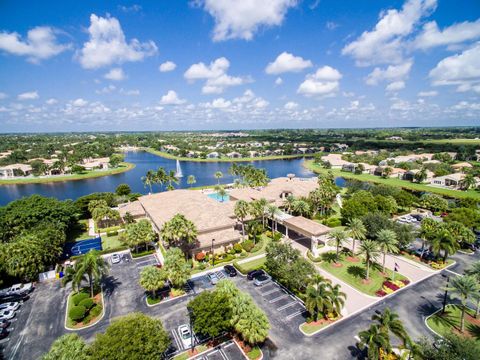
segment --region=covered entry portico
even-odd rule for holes
[[[311,239],[310,249],[314,257],[317,257],[318,255],[317,245],[319,240],[325,243],[327,242],[328,235],[331,230],[331,228],[319,223],[301,216],[297,216],[295,217],[291,217],[282,221],[283,226],[285,226],[285,234],[288,239],[289,237],[289,229],[295,232]]]

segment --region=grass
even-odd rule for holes
[[[275,155],[259,157],[253,157],[231,158],[225,157],[213,159],[194,158],[182,157],[177,156],[164,152],[150,148],[144,148],[144,150],[152,154],[160,156],[169,159],[177,160],[181,161],[202,162],[247,162],[252,161],[275,160],[290,159],[308,157],[312,157],[316,154],[303,154],[281,155]]]
[[[266,257],[261,257],[263,258],[256,259],[243,263],[240,264],[237,262],[234,263],[235,266],[242,274],[246,274],[250,271],[262,268],[265,263],[266,259]]]
[[[77,225],[71,230],[67,236],[67,241],[79,241],[92,238],[93,237],[88,234],[88,220],[79,220]]]
[[[257,346],[256,346],[252,348],[252,350],[247,353],[247,355],[250,360],[254,360],[258,359],[261,355],[261,349]]]
[[[306,322],[300,325],[300,329],[306,334],[310,335],[315,333],[319,330],[333,323],[339,319],[337,319],[332,321],[310,322],[311,323]]]
[[[191,358],[189,357],[197,356],[195,355],[190,356],[189,353],[190,350],[188,350],[184,352],[173,357],[173,360],[185,360]],[[198,354],[208,350],[208,346],[203,344],[201,345],[195,346],[196,353]]]
[[[360,291],[371,296],[376,296],[376,291],[381,290],[384,281],[392,277],[393,273],[390,269],[386,269],[386,277],[381,274],[382,267],[377,264],[373,264],[370,266],[369,277],[369,283],[364,283],[366,268],[365,264],[361,261],[357,262],[351,262],[340,256],[339,262],[342,266],[338,267],[334,266],[335,262],[322,262],[319,266],[326,271]],[[395,280],[404,280],[406,277],[397,272],[395,275]]]
[[[73,305],[73,295],[77,294],[79,292],[73,292],[73,291],[68,295],[67,302],[66,319],[66,323],[67,327],[72,328],[80,329],[88,325],[89,324],[85,325],[84,326],[82,322],[76,323],[71,320],[68,314],[69,314],[70,310]],[[79,291],[80,292],[85,292],[90,295],[90,289],[88,288],[84,288]],[[104,308],[103,298],[101,296],[100,299],[99,304]],[[99,294],[97,292],[95,295]],[[81,326],[77,325],[81,324]]]
[[[103,250],[107,250],[119,248],[125,245],[119,240],[119,235],[114,235],[116,236],[102,236],[102,246]]]
[[[119,167],[113,169],[105,170],[98,170],[86,171],[80,174],[61,175],[48,177],[41,177],[26,178],[7,180],[0,180],[0,185],[28,184],[43,183],[47,183],[65,181],[81,180],[86,179],[94,178],[116,174],[122,173],[130,170],[134,168],[136,164],[130,163],[122,162]]]
[[[443,315],[440,310],[428,317],[426,321],[428,326],[437,333],[443,336],[456,332],[460,334],[461,312],[461,307],[450,304],[446,306],[445,312]],[[473,336],[480,342],[480,326],[472,322],[472,318],[474,320],[475,311],[467,307],[467,314],[465,318],[465,331],[467,336]]]
[[[469,198],[480,199],[480,192],[473,190],[464,191],[440,188],[422,184],[414,183],[396,178],[384,178],[368,174],[356,174],[349,172],[342,171],[339,169],[326,169],[315,163],[311,160],[304,161],[304,166],[315,173],[324,173],[331,172],[334,176],[349,179],[356,179],[361,181],[394,186],[409,190],[424,192],[429,192],[453,198]]]

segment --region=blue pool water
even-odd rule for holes
[[[212,194],[208,194],[207,196],[219,202],[228,202],[230,199],[229,195],[224,196],[223,198],[217,193],[210,193]]]

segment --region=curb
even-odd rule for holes
[[[145,300],[146,305],[149,307],[153,307],[170,302],[174,300],[180,299],[187,296],[190,296],[191,294],[186,293],[184,294],[176,297],[170,298],[168,299],[163,301],[163,300],[155,304],[150,305],[149,303],[148,305],[147,297],[144,295],[143,297]]]
[[[104,299],[103,288],[101,292],[102,298],[102,305],[103,303],[102,309],[102,313],[100,317],[93,323],[83,327],[79,328],[71,328],[67,326],[67,321],[68,315],[67,310],[68,312],[68,297],[72,294],[70,293],[67,297],[67,304],[65,312],[65,315],[64,328],[69,331],[80,331],[86,329],[87,329],[96,325],[104,318],[105,314],[106,303]]]

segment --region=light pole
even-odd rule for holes
[[[213,237],[212,240],[211,250],[212,262],[212,268],[214,265],[214,248],[213,250],[215,240]]]
[[[449,276],[442,274],[442,278],[443,277],[447,279],[445,290],[443,302],[442,314],[446,313],[445,312],[445,309],[447,300],[448,290],[449,278],[450,280]]]
[[[192,315],[192,311],[190,308],[186,308],[188,309],[190,325],[191,343],[191,354],[193,355],[195,344],[195,338],[193,330]]]

